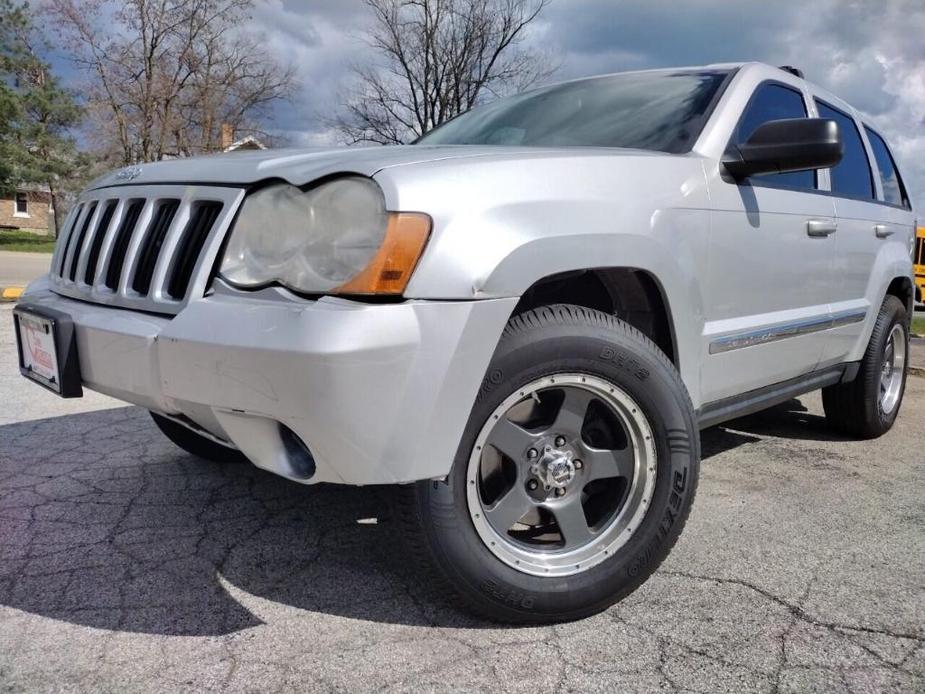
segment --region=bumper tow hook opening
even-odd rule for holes
[[[307,480],[314,476],[316,469],[314,457],[305,443],[290,429],[286,425],[279,423],[281,441],[285,449],[292,474],[300,479]]]

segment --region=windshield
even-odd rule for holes
[[[729,72],[722,70],[662,71],[620,74],[574,81],[542,88],[499,100],[464,113],[420,138],[417,144],[495,145],[547,147],[572,146],[633,148],[673,153],[689,152],[700,132]]]

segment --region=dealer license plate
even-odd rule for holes
[[[51,319],[24,311],[18,310],[15,317],[18,322],[18,334],[21,372],[27,377],[61,394],[61,376],[55,338],[55,322]]]

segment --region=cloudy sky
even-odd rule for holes
[[[526,38],[561,66],[550,81],[624,70],[757,60],[800,67],[808,77],[868,114],[891,143],[917,208],[925,211],[925,0],[553,0]],[[291,102],[278,104],[268,128],[293,145],[336,145],[336,137],[325,125],[350,85],[351,67],[375,60],[362,37],[369,18],[361,0],[256,0],[252,20],[245,29],[262,35],[281,61],[296,65],[300,85]],[[74,78],[74,65],[61,53],[54,58],[55,68],[68,80]]]
[[[552,53],[561,65],[553,80],[631,69],[753,60],[800,66],[808,77],[866,112],[887,135],[896,152],[918,208],[925,209],[925,2],[919,0],[687,0],[554,0],[528,38]],[[281,59],[297,64],[302,85],[292,102],[278,106],[272,126],[294,144],[328,144],[334,140],[323,124],[350,80],[349,65],[370,59],[361,35],[368,19],[360,0],[258,0],[251,28],[264,34]]]

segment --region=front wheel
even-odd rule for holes
[[[448,479],[422,482],[402,489],[400,518],[406,521],[410,547],[439,581],[481,615],[500,621],[530,623],[575,619],[600,611],[637,588],[666,556],[683,527],[694,496],[699,471],[699,436],[688,394],[675,368],[653,343],[632,327],[610,315],[576,306],[560,305],[531,310],[510,320],[487,372]]]

